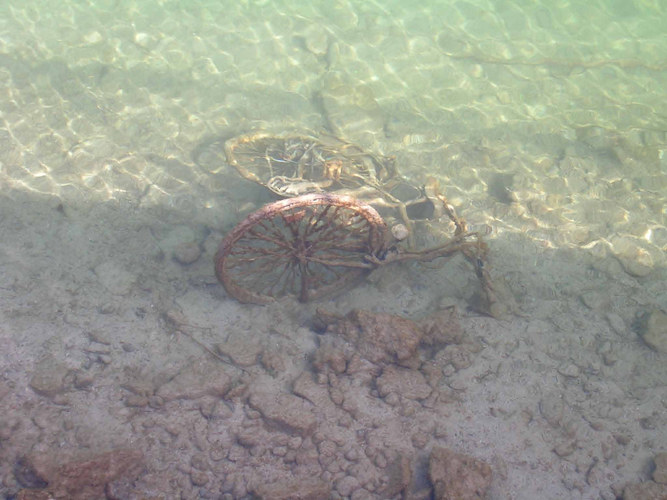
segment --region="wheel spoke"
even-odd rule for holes
[[[347,197],[321,193],[306,195],[272,203],[250,215],[227,235],[216,254],[216,274],[229,293],[241,301],[264,303],[285,295],[292,295],[303,302],[343,288],[373,267],[365,258],[376,251],[383,240],[386,225],[374,209]]]

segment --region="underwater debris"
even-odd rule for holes
[[[461,254],[470,262],[482,286],[481,298],[478,302],[482,309],[492,313],[497,302],[486,266],[487,247],[479,233],[468,231],[466,223],[438,190],[437,182],[432,178],[423,189],[412,187],[413,200],[404,201],[391,194],[408,184],[399,175],[392,160],[371,155],[360,148],[336,138],[328,137],[324,140],[307,135],[286,134],[274,136],[261,132],[232,139],[225,144],[227,159],[245,178],[261,184],[286,199],[268,204],[248,216],[223,239],[215,258],[216,275],[229,294],[242,302],[264,304],[285,296],[293,296],[304,303],[344,290],[372,270],[387,264],[408,261],[431,261]],[[446,214],[456,229],[448,241],[430,248],[414,250],[414,219],[436,217]],[[402,222],[389,227],[375,207],[395,209]]]

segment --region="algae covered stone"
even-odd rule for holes
[[[667,314],[659,310],[653,310],[646,318],[641,334],[642,338],[646,344],[658,352],[667,353]]]

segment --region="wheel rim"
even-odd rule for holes
[[[267,303],[286,295],[294,296],[304,302],[341,290],[368,272],[370,267],[364,260],[365,256],[378,252],[382,248],[386,226],[380,215],[371,207],[347,196],[320,193],[306,195],[274,202],[249,215],[226,236],[219,247],[215,260],[217,276],[229,294],[242,302]]]

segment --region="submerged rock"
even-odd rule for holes
[[[327,331],[332,331],[342,335],[347,341],[356,345],[358,354],[374,363],[380,363],[405,362],[415,355],[419,343],[423,335],[422,331],[416,323],[408,319],[396,315],[359,310],[353,310],[343,318],[329,317],[330,321]],[[325,318],[322,312],[318,310],[318,317]]]
[[[441,447],[436,447],[432,450],[429,462],[429,476],[433,486],[436,500],[472,500],[485,498],[491,482],[492,472],[488,464],[473,457],[455,452]]]
[[[139,450],[125,449],[117,449],[85,459],[67,461],[61,456],[56,457],[43,455],[30,456],[25,458],[25,467],[29,468],[34,476],[47,485],[46,489],[25,489],[20,491],[17,500],[38,500],[52,498],[66,498],[70,500],[86,500],[94,498],[107,498],[105,491],[108,484],[122,476],[137,477],[143,469],[143,455]]]
[[[316,425],[316,418],[313,412],[313,405],[304,399],[287,393],[277,394],[266,392],[256,392],[251,395],[249,399],[249,403],[252,408],[260,412],[267,422],[288,433],[306,436],[312,433]]]
[[[657,483],[667,485],[667,452],[663,452],[658,454],[654,459],[655,467],[653,474],[653,480]]]
[[[663,500],[667,498],[667,485],[650,481],[639,483],[634,483],[626,486],[623,492],[623,500]]]
[[[397,315],[386,313],[377,313],[361,310],[353,310],[343,317],[320,309],[317,310],[317,321],[327,334],[343,337],[345,341],[354,346],[354,353],[377,365],[391,364],[395,363],[402,366],[414,368],[420,364],[418,353],[419,346],[439,348],[447,344],[460,342],[463,335],[455,309],[451,308],[437,312],[421,321],[414,321]],[[351,353],[333,352],[334,348],[325,341],[321,344],[323,349],[315,359],[316,367],[330,361],[334,371],[341,373],[345,368],[345,362]]]
[[[228,392],[232,385],[232,379],[227,373],[224,367],[218,362],[205,358],[197,360],[181,369],[176,375],[167,382],[159,387],[156,394],[167,402],[176,399],[197,399],[204,396],[213,396],[222,397]]]
[[[399,455],[384,467],[384,471],[388,481],[380,488],[380,492],[383,498],[392,498],[406,491],[412,479],[412,472],[411,461],[407,456]]]
[[[314,477],[311,478],[296,478],[274,481],[269,481],[258,484],[252,488],[252,492],[260,499],[265,500],[290,500],[294,499],[305,500],[317,500],[330,497],[330,486],[322,480]]]
[[[65,378],[69,371],[66,365],[57,359],[50,353],[38,361],[30,381],[30,387],[39,394],[51,398],[66,391]]]
[[[388,366],[383,372],[381,376],[377,378],[376,382],[378,391],[382,398],[392,393],[400,395],[405,398],[420,400],[428,397],[432,391],[421,372],[393,366]]]
[[[215,348],[219,354],[229,357],[235,365],[246,367],[256,364],[259,357],[262,353],[263,349],[259,342],[244,334],[233,334],[223,343],[216,344]]]
[[[175,246],[173,250],[173,258],[179,263],[183,265],[188,265],[193,263],[198,260],[201,255],[201,249],[198,243],[192,241],[190,242],[186,242],[180,243]]]
[[[645,343],[658,352],[667,353],[667,314],[658,310],[654,310],[646,317],[641,335]]]
[[[652,272],[654,268],[654,260],[651,254],[643,245],[640,239],[628,237],[615,236],[611,240],[613,253],[620,262],[627,273],[633,276],[640,277],[646,276]]]

